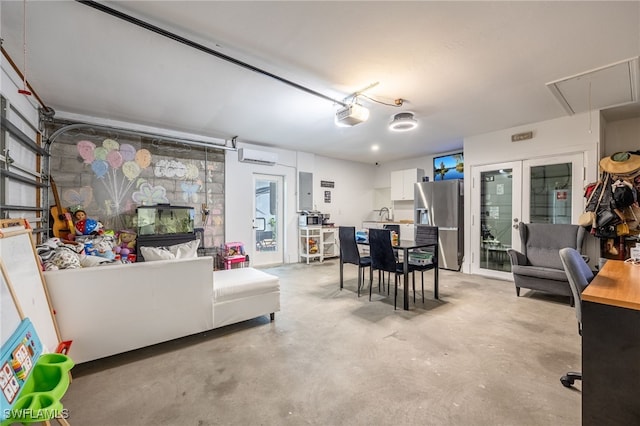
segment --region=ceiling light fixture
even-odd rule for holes
[[[369,110],[365,107],[358,103],[359,97],[361,97],[373,102],[387,106],[400,107],[404,104],[404,99],[400,98],[395,99],[392,103],[381,101],[369,96],[365,95],[364,92],[377,86],[380,82],[374,82],[368,86],[351,94],[343,99],[342,107],[336,111],[335,120],[336,125],[342,127],[349,127],[366,121],[369,117]]]
[[[410,112],[402,112],[394,115],[392,120],[389,124],[389,130],[400,132],[408,131],[412,130],[416,128],[418,124],[417,120],[414,118],[414,114]]]

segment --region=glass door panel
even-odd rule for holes
[[[482,240],[481,262],[488,269],[510,271],[503,253],[506,254],[505,247],[511,247],[511,239],[512,195],[513,191],[512,184],[512,169],[505,169],[497,171],[490,171],[481,173],[481,212],[485,212],[480,217],[481,224]]]
[[[253,221],[254,237],[254,245],[255,249],[252,264],[256,266],[271,264],[279,264],[283,262],[283,217],[283,176],[260,175],[256,174],[254,176],[254,217]]]
[[[582,174],[583,154],[578,154],[548,158],[523,161],[523,184],[525,192],[530,195],[523,200],[523,211],[528,214],[527,223],[547,223],[564,224],[575,223],[574,218],[577,219],[583,208],[582,192],[572,190],[572,188],[582,188]]]
[[[472,199],[473,223],[472,230],[472,272],[499,278],[511,278],[511,265],[506,250],[514,246],[514,240],[517,244],[517,224],[520,220],[521,188],[520,180],[521,172],[521,166],[519,162],[505,163],[490,166],[474,167],[472,173],[474,185]]]

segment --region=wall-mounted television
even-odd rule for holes
[[[464,169],[463,152],[451,154],[433,158],[433,171],[434,181],[454,179],[463,179],[464,175]]]

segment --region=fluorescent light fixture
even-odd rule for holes
[[[415,119],[413,113],[409,112],[402,112],[394,115],[392,120],[389,124],[389,129],[393,131],[401,132],[413,130],[417,127],[418,123]]]

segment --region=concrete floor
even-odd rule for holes
[[[304,425],[580,425],[580,381],[573,390],[564,388],[558,380],[566,371],[580,369],[580,343],[574,311],[565,298],[524,291],[524,297],[516,298],[513,283],[441,270],[439,302],[432,299],[432,272],[425,273],[426,302],[411,303],[409,311],[393,310],[393,296],[356,297],[356,266],[345,266],[345,290],[339,291],[338,260],[328,260],[323,263],[286,265],[265,270],[281,277],[281,310],[272,323],[265,317],[74,367],[74,379],[63,401],[72,425]]]

